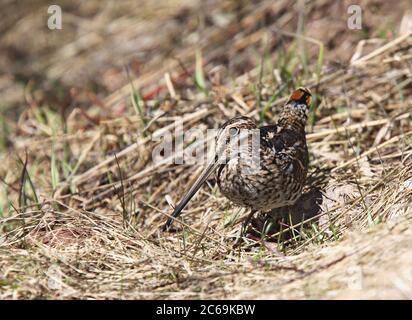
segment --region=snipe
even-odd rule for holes
[[[242,116],[236,117],[224,123],[217,134],[216,141],[215,154],[198,178],[173,211],[172,216],[167,221],[163,229],[168,229],[172,223],[210,175],[217,170],[216,179],[221,193],[237,205],[248,208],[252,211],[243,225],[246,226],[255,211],[266,211],[271,209],[293,205],[300,197],[307,173],[309,160],[305,134],[305,127],[311,101],[311,92],[306,88],[301,87],[293,92],[285,104],[279,118],[278,123],[258,128],[255,122],[250,118]],[[242,144],[245,139],[249,142],[252,136],[257,130],[259,134],[258,152],[253,151],[250,143]],[[237,137],[241,144],[233,144],[234,137]],[[227,161],[221,161],[223,157]],[[258,164],[254,160],[258,159]],[[244,145],[247,147],[238,147]]]

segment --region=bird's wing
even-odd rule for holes
[[[272,148],[277,153],[285,152],[290,148],[294,146],[294,145],[299,139],[298,135],[293,130],[281,127],[277,125],[267,125],[269,126],[264,126],[260,128],[261,141],[266,145],[264,147]]]
[[[295,130],[290,129],[278,126],[279,125],[268,125],[260,128],[261,141],[266,160],[266,163],[270,166],[274,166],[283,171],[291,170],[291,168],[298,166],[300,167],[305,166],[308,161],[306,153],[306,144],[305,137],[300,136]]]

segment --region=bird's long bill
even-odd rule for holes
[[[208,163],[206,167],[197,179],[190,189],[181,200],[174,210],[170,218],[169,218],[164,226],[163,230],[167,230],[171,225],[173,223],[174,219],[178,217],[184,208],[191,199],[198,191],[202,185],[213,172],[215,171],[219,164],[215,156],[214,159]]]

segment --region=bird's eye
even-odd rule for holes
[[[233,127],[229,129],[229,132],[230,136],[235,136],[237,133],[238,135],[239,129],[237,128]]]

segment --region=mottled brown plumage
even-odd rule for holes
[[[258,128],[256,124],[252,119],[242,116],[231,119],[224,124],[219,131],[216,140],[215,156],[205,169],[191,188],[176,207],[170,219],[166,222],[165,228],[168,228],[193,196],[210,175],[216,170],[217,183],[222,194],[237,205],[251,209],[251,214],[258,210],[265,211],[275,208],[293,205],[300,197],[307,173],[309,160],[305,134],[305,128],[311,100],[311,92],[305,88],[299,88],[293,92],[284,106],[277,124]],[[253,148],[253,136],[257,131],[259,135],[259,142],[257,150]],[[248,143],[238,145],[231,143],[235,136],[239,141]]]

